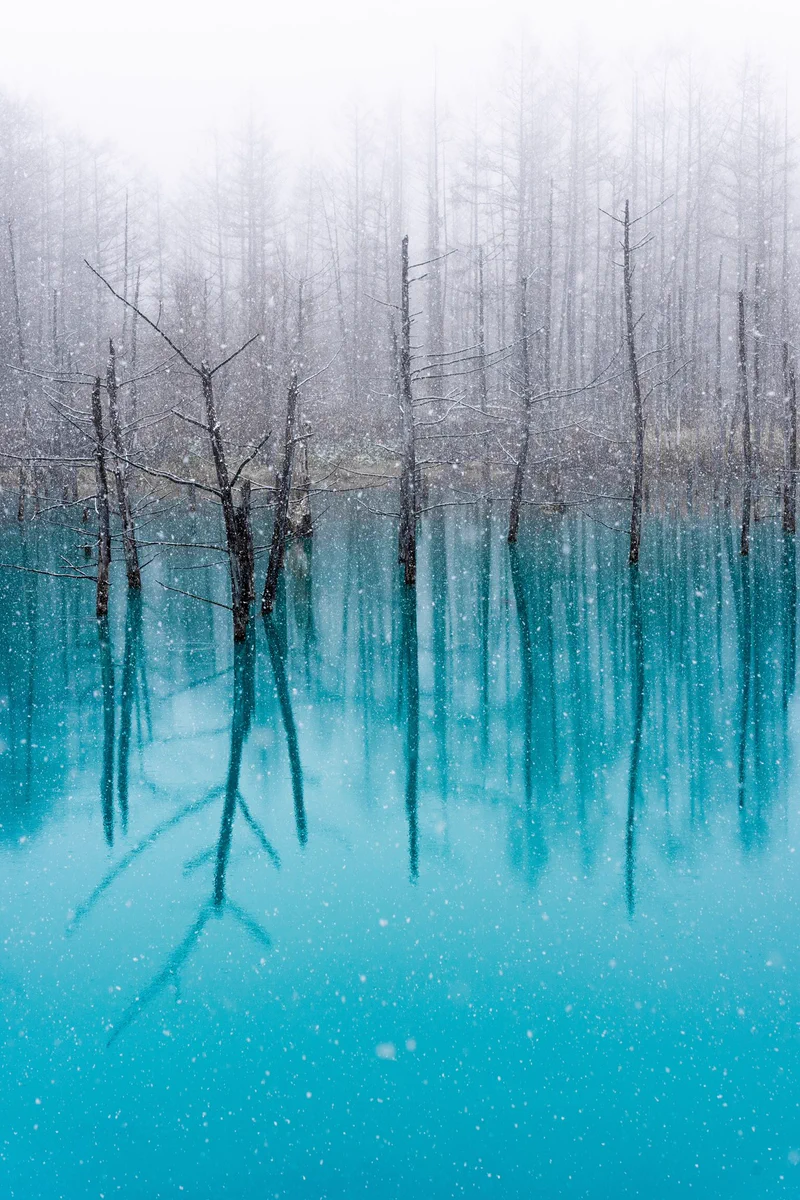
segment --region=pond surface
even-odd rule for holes
[[[423,530],[416,602],[402,591],[392,525],[350,510],[319,520],[313,547],[292,549],[275,620],[233,655],[227,611],[165,590],[157,582],[225,601],[225,574],[176,548],[149,568],[142,603],[126,602],[123,578],[115,577],[110,626],[95,624],[91,584],[7,571],[0,577],[0,959],[2,1070],[0,1097],[0,1195],[16,1199],[330,1197],[745,1197],[800,1196],[800,837],[795,642],[797,592],[794,547],[768,522],[757,528],[749,565],[723,522],[648,522],[640,574],[626,568],[626,538],[581,518],[540,518],[509,553],[499,517],[454,518],[444,509]],[[3,560],[59,569],[60,537],[30,529],[3,533]],[[149,538],[210,541],[198,530],[157,525]]]

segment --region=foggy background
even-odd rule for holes
[[[266,119],[278,147],[305,155],[324,152],[338,125],[337,115],[347,103],[358,102],[372,109],[401,101],[408,110],[427,100],[436,75],[442,98],[458,105],[481,103],[489,96],[501,51],[525,42],[552,63],[579,62],[604,74],[609,84],[627,90],[633,72],[645,72],[672,57],[692,58],[697,72],[712,81],[744,56],[768,66],[781,86],[787,84],[791,108],[797,103],[791,68],[800,22],[792,0],[656,0],[570,1],[552,4],[477,0],[300,0],[296,3],[189,0],[145,0],[131,9],[94,0],[35,0],[25,5],[9,5],[0,23],[0,86],[41,105],[48,116],[95,139],[108,139],[172,186],[187,166],[208,153],[213,134],[227,132],[252,111]]]
[[[120,388],[119,414],[137,471],[169,468],[208,483],[212,467],[196,367],[249,346],[216,380],[222,435],[234,462],[258,446],[243,477],[266,490],[274,481],[285,429],[307,429],[312,474],[341,486],[397,484],[403,421],[398,403],[402,238],[410,237],[415,475],[423,499],[430,483],[469,488],[506,503],[512,473],[523,503],[577,503],[592,478],[602,501],[629,493],[634,427],[643,435],[648,476],[697,481],[743,478],[745,428],[751,423],[756,513],[769,512],[773,489],[789,466],[789,396],[800,316],[795,147],[797,92],[790,69],[795,23],[789,2],[567,3],[545,6],[440,0],[434,3],[160,4],[149,1],[134,8],[34,3],[14,9],[0,39],[0,396],[5,487],[34,488],[37,500],[75,503],[94,488],[87,388],[106,373],[111,338]],[[620,222],[628,201],[635,224],[630,297],[623,296]],[[625,345],[632,338],[641,361],[643,402],[635,416]],[[291,421],[287,398],[292,371],[307,378]],[[170,348],[146,322],[148,314],[172,340]]]

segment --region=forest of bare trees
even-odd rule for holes
[[[8,517],[41,519],[70,506],[99,533],[96,567],[66,562],[65,572],[98,580],[98,614],[107,606],[107,573],[112,544],[120,543],[130,587],[138,587],[137,514],[158,493],[178,494],[189,509],[204,497],[220,504],[237,637],[258,591],[250,510],[268,505],[275,513],[262,608],[271,611],[287,536],[312,531],[314,500],[325,489],[354,492],[359,504],[397,520],[406,583],[414,584],[416,525],[432,508],[490,499],[506,506],[510,543],[536,508],[577,509],[630,535],[630,562],[637,561],[648,509],[669,495],[681,505],[717,501],[733,509],[747,554],[751,522],[780,512],[787,532],[795,524],[797,262],[794,253],[792,143],[784,92],[757,67],[743,65],[721,86],[702,83],[690,63],[674,61],[632,82],[623,108],[585,71],[544,69],[531,51],[519,51],[498,69],[496,90],[469,112],[434,97],[410,122],[399,110],[378,115],[353,108],[343,119],[342,144],[327,162],[289,162],[273,153],[267,130],[253,118],[170,197],[111,153],[44,126],[38,113],[0,97],[0,376],[4,495]]]

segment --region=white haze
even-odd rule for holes
[[[503,0],[285,0],[274,2],[187,0],[146,0],[131,6],[95,0],[36,0],[16,6],[0,24],[0,86],[34,102],[68,129],[114,143],[168,183],[175,183],[188,165],[208,152],[210,135],[230,129],[251,111],[267,121],[279,147],[301,153],[324,152],[348,103],[378,108],[401,100],[407,112],[430,97],[434,79],[450,104],[473,104],[480,96],[482,78],[495,71],[501,51],[523,43],[540,48],[549,59],[590,60],[626,88],[634,73],[674,55],[690,56],[705,76],[746,57],[764,62],[781,89],[786,81],[792,109],[796,108],[789,61],[800,25],[794,0],[606,0],[564,0],[546,5]]]

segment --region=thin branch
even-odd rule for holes
[[[249,454],[245,457],[231,479],[230,486],[232,489],[237,482],[243,470],[257,455],[269,439],[272,431],[268,431]]]
[[[384,517],[391,517],[396,519],[400,517],[400,512],[389,512],[373,509],[362,500],[357,494],[354,498],[359,506],[365,509],[373,515],[376,515]]]
[[[83,375],[87,378],[83,380],[73,377],[64,378],[59,375],[53,375],[26,368],[10,363],[3,363],[7,368],[17,373],[44,380],[48,382],[66,384],[72,386],[82,386],[93,387],[94,376],[89,376],[83,372],[76,372],[75,375]]]
[[[299,389],[317,378],[328,370],[339,354],[342,348],[342,343],[325,365],[313,373],[297,383],[297,388]]]
[[[219,498],[221,494],[218,489],[193,479],[186,479],[165,471],[159,471],[145,466],[132,460],[126,456],[119,454],[109,447],[108,452],[116,458],[141,471],[156,478],[161,478],[183,486],[195,487]],[[72,460],[82,462],[88,460]]]
[[[0,451],[0,458],[6,458],[27,463],[58,463],[64,465],[90,465],[94,463],[94,459],[82,457],[78,458],[59,456],[24,456]]]
[[[458,248],[455,248],[431,259],[415,264],[410,264],[407,270],[411,271],[429,265],[442,260],[458,252]]]
[[[178,357],[197,375],[202,375],[201,371],[156,323],[125,297],[116,291],[110,283],[84,257],[84,263],[89,269],[108,289],[111,293],[127,307],[133,311],[167,343]]]
[[[166,370],[169,363],[173,361],[174,355],[166,359],[162,362],[144,370],[141,374],[118,382],[117,386],[119,390],[133,383],[139,382],[147,379],[158,373],[162,369]]]
[[[87,574],[74,574],[54,572],[41,569],[36,569],[15,564],[4,563],[0,563],[0,569],[10,569],[26,573],[30,573],[57,578],[80,579],[96,582],[96,576],[91,576]]]
[[[252,336],[241,346],[229,356],[210,370],[209,374],[212,376],[235,359],[255,341],[262,335],[257,333]]]
[[[214,600],[181,590],[166,584],[158,580],[158,584],[163,588],[189,598],[210,604],[227,610],[232,611],[231,606]]]
[[[179,418],[184,421],[197,427],[208,433],[210,430],[209,426],[205,423],[180,412],[178,409],[170,409],[171,414]]]

